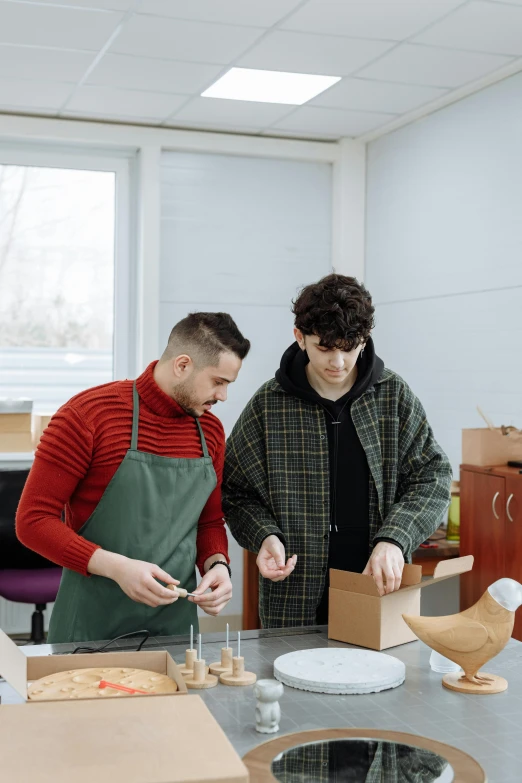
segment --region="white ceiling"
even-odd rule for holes
[[[419,108],[482,85],[484,78],[503,70],[522,68],[522,0],[0,0],[0,112],[89,118],[167,126],[322,139],[361,136],[386,127]],[[232,66],[343,76],[341,81],[302,107],[204,98],[200,94]]]

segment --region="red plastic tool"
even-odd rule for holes
[[[146,695],[150,695],[149,692],[142,690],[129,687],[120,684],[116,684],[103,680],[101,680],[98,687],[101,689],[107,688],[108,687],[119,690],[129,693],[133,694],[137,693]]]

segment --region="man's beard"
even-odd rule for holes
[[[194,396],[192,384],[188,381],[184,381],[176,386],[172,395],[175,400],[187,414],[195,418],[201,417],[205,411],[202,413],[198,413],[194,406],[198,403]],[[214,404],[214,400],[210,400],[202,404]]]

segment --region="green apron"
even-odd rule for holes
[[[138,451],[139,396],[134,383],[133,394],[133,418],[131,446],[91,515],[79,531],[83,537],[109,551],[156,564],[180,582],[191,593],[197,585],[195,570],[197,525],[201,512],[218,481],[199,420],[195,420],[200,435],[203,457],[194,459],[165,457]],[[153,608],[131,600],[113,580],[95,575],[87,577],[65,567],[50,622],[48,642],[55,643],[112,639],[122,634],[147,628],[153,636],[183,634],[188,632],[191,624],[198,629],[196,604],[183,598],[170,605]]]

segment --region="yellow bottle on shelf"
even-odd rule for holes
[[[460,541],[460,482],[453,481],[451,487],[451,500],[448,514],[447,539],[449,541]]]

